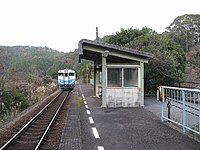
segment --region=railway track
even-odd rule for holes
[[[26,150],[24,149],[29,150],[46,149],[41,146],[44,145],[44,141],[47,142],[49,137],[48,138],[48,133],[51,129],[53,125],[54,127],[56,123],[55,119],[59,120],[59,113],[62,112],[61,110],[66,102],[70,93],[69,91],[63,91],[62,93],[58,95],[53,99],[38,113],[24,126],[9,140],[0,148],[0,150]]]

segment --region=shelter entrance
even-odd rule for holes
[[[125,48],[118,46],[101,42],[99,41],[93,41],[84,39],[79,42],[79,62],[82,59],[92,60],[94,63],[94,96],[102,97],[102,107],[129,107],[144,106],[144,63],[147,63],[149,58],[153,56],[148,53],[138,50]]]

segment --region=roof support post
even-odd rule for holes
[[[106,107],[106,57],[107,57],[104,52],[102,55],[102,107]]]
[[[93,96],[95,96],[96,98],[97,94],[97,79],[96,81],[97,77],[97,73],[96,64],[94,61],[94,91]]]
[[[141,87],[139,88],[141,89],[140,92],[141,102],[141,106],[144,106],[144,63],[142,62],[140,62],[140,82],[139,80],[140,84]]]

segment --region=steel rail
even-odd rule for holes
[[[68,93],[63,100],[56,112],[51,120],[51,121],[45,131],[37,145],[36,144],[35,150],[39,150],[38,149],[40,146],[45,137],[51,126],[59,112],[65,101],[69,95],[70,92],[68,92]]]
[[[52,104],[53,101],[60,96],[63,92],[60,92],[57,96],[52,99],[44,108],[43,106],[43,109],[38,112],[27,124],[20,129],[20,131],[19,131],[7,142],[0,148],[0,150],[3,150],[4,149],[14,142],[14,140],[18,138],[25,130],[26,129],[36,120],[34,119],[37,119],[42,112],[51,104]]]

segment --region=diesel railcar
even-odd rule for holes
[[[64,90],[73,90],[75,85],[76,78],[76,74],[74,70],[70,69],[62,69],[64,70],[59,70],[58,73],[58,84],[59,88],[63,89]]]

